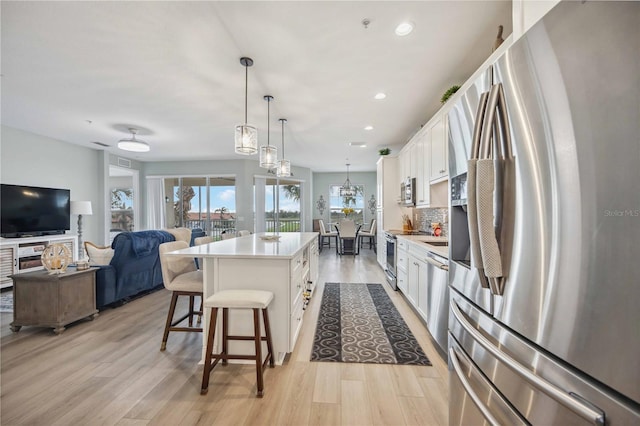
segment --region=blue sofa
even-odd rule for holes
[[[155,230],[148,231],[124,232],[117,235],[113,241],[112,246],[114,250],[114,255],[109,265],[101,265],[96,275],[96,304],[98,308],[125,300],[142,292],[149,291],[163,284],[158,246],[162,243],[176,240],[174,236],[165,231]]]

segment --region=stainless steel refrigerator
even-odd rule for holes
[[[558,4],[466,89],[449,114],[449,154],[451,183],[449,359],[450,377],[450,425],[500,424],[538,424],[549,425],[594,424],[621,425],[640,424],[640,2],[565,1]]]

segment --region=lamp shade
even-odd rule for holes
[[[92,206],[90,201],[71,201],[71,207],[70,205],[71,214],[76,215],[92,215]]]

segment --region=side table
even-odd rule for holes
[[[95,283],[96,267],[80,271],[70,266],[65,273],[57,274],[50,274],[46,271],[40,271],[11,275],[13,282],[14,306],[14,319],[10,327],[13,332],[18,332],[22,326],[29,326],[52,327],[54,332],[58,335],[64,331],[66,325],[89,316],[91,320],[98,316],[98,312],[96,308]]]

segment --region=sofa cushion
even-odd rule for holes
[[[84,242],[85,248],[89,257],[89,263],[92,265],[109,265],[114,255],[114,250],[110,247],[104,247],[98,246],[90,242]]]

